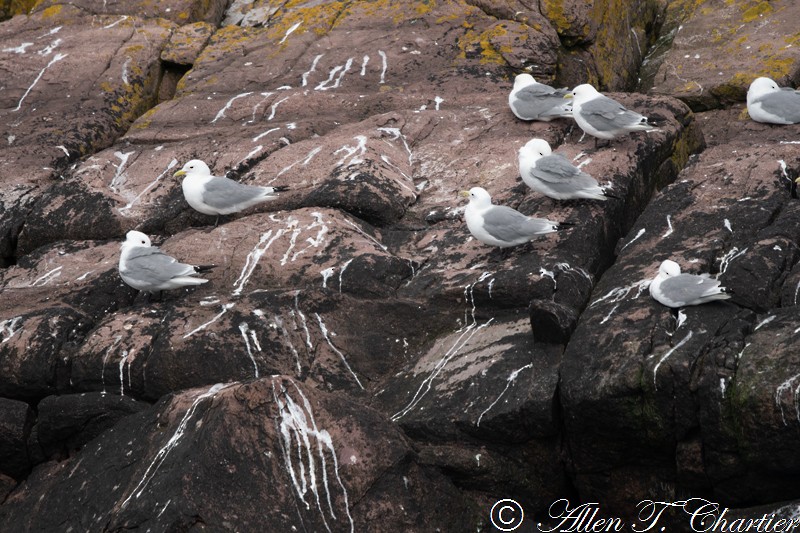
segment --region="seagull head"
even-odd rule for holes
[[[470,204],[479,207],[487,207],[491,205],[491,196],[483,187],[474,187],[466,191],[460,191],[459,195],[470,198],[469,199]]]
[[[149,237],[145,234],[139,231],[131,230],[126,235],[126,239],[122,246],[123,248],[146,247],[151,247],[151,241]]]
[[[681,275],[681,270],[680,265],[674,261],[670,260],[664,260],[661,264],[659,268],[659,277],[666,278]]]
[[[764,77],[759,77],[754,80],[749,87],[747,95],[749,100],[771,92],[780,90],[776,82],[770,78]]]
[[[209,176],[211,172],[208,166],[203,161],[194,159],[187,162],[182,168],[182,169],[174,173],[172,177],[180,177],[185,176],[189,174],[194,174],[202,176]]]
[[[581,103],[592,99],[596,97],[600,93],[590,84],[582,84],[577,86],[569,93],[564,98],[573,98],[575,102]]]
[[[536,83],[532,75],[525,73],[520,73],[515,78],[514,85],[514,89],[517,89]]]
[[[552,154],[552,150],[548,142],[544,139],[534,138],[526,143],[524,146],[520,148],[519,153],[520,158],[529,157],[536,161],[541,158]]]

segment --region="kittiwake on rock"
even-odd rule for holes
[[[671,260],[664,260],[660,266],[658,274],[648,287],[652,297],[661,304],[673,308],[701,304],[717,300],[723,300],[731,298],[724,287],[721,287],[721,282],[712,278],[707,274],[698,275],[681,273],[681,268],[677,263]]]
[[[213,176],[208,166],[202,160],[191,160],[184,165],[182,169],[175,173],[174,178],[183,176],[182,187],[185,198],[191,207],[204,214],[220,216],[235,213],[263,202],[277,198],[276,194],[289,188],[284,186],[269,187],[253,186],[240,183],[225,177]]]
[[[775,81],[766,77],[759,77],[752,82],[747,93],[747,112],[753,120],[759,122],[785,125],[800,123],[800,91],[787,87],[780,88]]]
[[[469,230],[476,239],[486,244],[505,248],[525,243],[539,236],[558,231],[560,223],[545,219],[529,217],[507,206],[492,205],[490,194],[482,187],[474,187],[467,191],[460,191],[460,195],[470,198],[465,211],[465,219]]]
[[[211,267],[197,267],[179,262],[174,258],[164,253],[157,247],[151,246],[151,239],[146,235],[138,231],[129,231],[121,248],[119,263],[119,273],[124,282],[135,289],[151,293],[164,290],[203,284],[209,280],[195,277],[200,271]]]
[[[601,94],[591,84],[583,84],[574,88],[565,98],[573,98],[573,118],[583,131],[597,138],[609,140],[631,132],[653,130],[654,126],[648,123],[647,117],[626,108],[618,102]]]
[[[593,177],[577,168],[565,157],[552,151],[548,142],[537,138],[529,141],[519,150],[519,169],[522,179],[530,188],[551,198],[560,200],[579,199],[586,199],[607,200],[611,196],[598,183]]]
[[[565,89],[557,89],[538,82],[529,74],[524,73],[516,76],[513,87],[508,99],[510,108],[516,117],[525,120],[534,120],[548,122],[556,118],[572,117],[572,105],[564,101],[564,97],[570,93]]]

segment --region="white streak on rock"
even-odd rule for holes
[[[327,282],[330,277],[332,277],[335,272],[335,267],[331,267],[324,269],[320,272],[323,278],[323,288],[327,288]]]
[[[61,275],[63,265],[55,268],[49,271],[43,275],[38,278],[29,285],[31,287],[40,286],[44,286],[57,277]]]
[[[795,387],[800,381],[800,374],[796,374],[779,385],[776,390],[775,395],[775,403],[780,409],[782,420],[785,426],[788,425],[785,416],[781,397],[785,392],[789,391],[790,400],[795,408],[797,421],[800,422],[800,387]]]
[[[142,478],[134,489],[122,503],[120,508],[124,509],[133,497],[138,498],[152,479],[171,451],[177,446],[184,435],[188,426],[188,422],[194,414],[201,401],[209,397],[213,398],[216,394],[231,385],[218,383],[211,387],[206,392],[199,395],[193,402],[180,421],[175,431],[164,446],[159,450],[146,470]]]
[[[5,48],[1,51],[12,53],[22,54],[26,53],[26,49],[34,44],[30,42],[25,42],[20,45],[16,47]]]
[[[118,209],[121,214],[125,215],[124,212],[130,210],[133,205],[144,195],[156,186],[165,175],[173,168],[178,164],[178,159],[172,159],[165,170],[152,182],[136,196],[136,197],[123,207]]]
[[[343,264],[340,270],[338,278],[339,282],[339,293],[343,292],[342,291],[343,275],[345,271],[355,258],[351,258]]]
[[[212,319],[196,328],[183,336],[183,338],[187,338],[198,332],[203,330],[210,325],[218,320],[229,310],[234,307],[235,303],[228,303],[222,305],[222,311],[213,317]]]
[[[227,110],[230,109],[234,101],[240,98],[246,97],[254,93],[252,92],[246,92],[237,95],[228,100],[228,101],[223,108],[219,110],[215,117],[211,122],[213,124],[219,119],[224,117]]]
[[[658,370],[662,363],[664,363],[671,355],[693,337],[693,331],[690,330],[688,334],[676,345],[665,353],[660,359],[653,369],[653,375],[654,387],[657,391],[657,386],[656,379]]]
[[[368,63],[370,59],[368,55],[364,55],[362,61],[360,73],[361,76],[364,76],[366,73],[366,68]]]
[[[343,151],[347,153],[335,164],[336,167],[343,165],[349,156],[350,160],[346,166],[350,166],[362,163],[364,161],[361,157],[365,155],[366,151],[366,147],[367,137],[360,135],[353,137],[358,143],[354,148],[349,145],[345,145],[332,153],[337,154]]]
[[[103,29],[109,29],[115,26],[128,19],[128,15],[124,15],[118,20],[114,22],[103,27]]]
[[[283,168],[276,176],[276,178],[280,176],[294,167],[299,164],[305,166],[312,160],[314,156],[322,150],[322,147],[317,147],[312,149],[309,153],[304,159],[296,161],[293,163]]]
[[[57,62],[63,60],[68,54],[59,54],[61,53],[55,55],[53,59],[41,70],[33,82],[28,88],[20,99],[16,107],[12,111],[19,111],[23,102],[33,88],[41,79],[47,69]]]
[[[764,319],[755,326],[754,331],[756,331],[762,327],[763,326],[771,322],[777,318],[777,316],[775,315],[771,315]]]
[[[116,151],[113,155],[121,160],[118,165],[111,165],[116,167],[117,170],[114,177],[110,182],[109,187],[112,192],[119,194],[119,189],[117,188],[125,182],[124,168],[130,156],[136,153],[133,151],[125,153],[120,151]]]
[[[637,240],[643,235],[645,234],[646,230],[645,228],[641,228],[637,233],[631,240],[622,247],[620,251],[624,250],[626,248],[631,244]]]
[[[272,128],[256,136],[252,139],[252,142],[256,142],[260,139],[273,132],[280,130],[280,127],[275,127],[277,128]]]
[[[247,353],[253,364],[254,368],[254,377],[259,378],[259,372],[257,363],[253,353],[248,335],[251,337],[254,342],[254,348],[260,352],[261,348],[256,336],[255,331],[251,330],[246,322],[239,323],[239,329],[245,342]]]
[[[259,108],[268,98],[274,94],[273,92],[261,92],[260,95],[265,97],[254,105],[251,117],[245,124],[251,124],[256,122],[256,114]]]
[[[375,244],[384,251],[388,251],[388,247],[382,244],[376,239],[367,233],[361,228],[356,224],[351,221],[347,218],[344,218],[344,221],[354,228],[359,233],[366,238]]]
[[[724,226],[730,233],[734,233],[733,232],[730,220],[726,218],[725,220],[724,218]]]
[[[667,215],[666,219],[668,227],[667,231],[662,235],[662,239],[663,238],[667,237],[673,233],[673,227],[671,223],[671,215]]]
[[[297,22],[287,30],[284,36],[279,42],[279,44],[283,44],[291,33],[293,33],[297,28],[301,26],[302,22]]]
[[[311,339],[310,332],[308,328],[306,318],[302,311],[299,308],[299,291],[295,293],[294,304],[294,313],[300,318],[303,330],[304,330],[306,338],[306,344],[309,350],[313,350],[314,348]]]
[[[18,316],[12,318],[0,321],[0,334],[3,338],[0,344],[3,344],[11,340],[12,337],[17,333],[22,330],[22,328],[16,329],[18,325],[22,320],[22,316]]]
[[[304,88],[307,84],[308,76],[315,71],[319,60],[323,57],[324,54],[318,54],[313,60],[311,66],[309,70],[302,74],[301,79],[302,80],[301,84]]]
[[[379,49],[378,53],[381,57],[382,61],[382,67],[379,84],[385,83],[385,76],[388,66],[387,57],[385,52]]]
[[[734,247],[730,250],[722,257],[720,267],[720,271],[717,277],[725,273],[729,266],[732,261],[739,257],[743,255],[747,252],[748,248],[745,248],[740,251],[737,247]]]
[[[300,501],[304,503],[307,510],[312,507],[306,499],[310,489],[326,530],[330,533],[331,529],[326,516],[338,521],[333,505],[331,487],[328,477],[328,455],[332,461],[332,468],[341,491],[346,515],[348,519],[350,533],[354,533],[354,523],[350,513],[348,495],[340,476],[337,455],[331,436],[328,431],[317,426],[310,403],[297,385],[292,382],[296,392],[301,398],[302,404],[293,400],[284,386],[280,383],[280,394],[276,388],[273,380],[273,396],[278,409],[278,429],[281,437],[280,442],[287,472]],[[323,510],[321,491],[328,506]],[[318,469],[322,481],[318,480]],[[344,528],[335,528],[340,531]]]
[[[270,115],[267,117],[267,121],[271,121],[275,116],[278,105],[287,100],[292,95],[284,97],[283,98],[272,104],[271,109]]]
[[[333,344],[329,334],[329,332],[319,313],[315,313],[316,318],[317,318],[320,330],[327,343],[336,354],[340,357],[346,368],[353,377],[361,389],[364,390],[364,387],[355,373],[350,366],[342,352]],[[332,336],[336,333],[330,332]]]
[[[645,279],[628,286],[615,288],[593,302],[589,306],[590,308],[603,302],[612,303],[616,303],[626,298],[633,289],[637,289],[637,292],[633,299],[637,299],[649,286],[652,280],[648,279]]]
[[[497,397],[479,416],[476,423],[476,427],[479,427],[483,416],[496,405],[506,392],[509,388],[512,383],[516,380],[520,372],[528,368],[532,368],[534,364],[530,363],[514,371],[508,376],[506,386]]]
[[[283,228],[278,230],[273,234],[273,230],[269,230],[260,236],[259,241],[246,258],[245,264],[239,276],[235,281],[233,285],[235,289],[231,295],[238,296],[242,293],[244,287],[248,281],[263,254],[267,251],[274,241],[287,231]]]
[[[440,110],[440,105],[443,101],[444,103],[444,99],[438,96],[435,96],[434,100],[435,106],[435,110],[438,111]]]

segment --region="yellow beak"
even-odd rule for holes
[[[469,197],[470,195],[469,191],[465,190],[459,191],[459,196],[464,197]]]
[[[573,98],[573,95],[571,93],[567,93],[563,98],[565,99],[569,99]]]
[[[186,175],[186,171],[184,170],[179,170],[173,174],[173,177],[181,177]]]
[[[798,177],[798,178],[794,180],[796,184],[800,185],[800,177]]]

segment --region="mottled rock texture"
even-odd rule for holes
[[[599,503],[605,516],[636,517],[638,502],[706,498],[732,510],[729,517],[796,516],[800,499],[800,384],[797,305],[800,288],[800,206],[788,186],[800,173],[799,126],[778,127],[748,121],[741,102],[750,78],[767,73],[785,83],[797,79],[791,2],[604,1],[396,1],[77,2],[50,1],[0,6],[0,169],[0,531],[493,531],[488,510],[502,497],[521,502],[531,532],[557,499]],[[591,82],[659,126],[597,147],[569,120],[524,124],[506,106],[514,75],[524,71],[559,87]],[[565,223],[563,230],[502,254],[469,237],[458,192],[477,184],[489,190],[495,202]],[[167,253],[187,263],[213,265],[207,284],[148,297],[124,285],[117,272],[120,242],[131,228],[145,232]],[[543,137],[617,196],[605,202],[551,200],[527,189],[518,176],[517,150],[532,137]],[[203,158],[214,172],[248,184],[289,186],[277,199],[218,220],[191,210],[173,173],[191,158]],[[667,257],[689,271],[717,275],[733,293],[731,301],[671,311],[650,299],[646,285]],[[664,519],[671,531],[687,528],[686,510],[673,508]],[[627,93],[638,81],[651,92]]]

